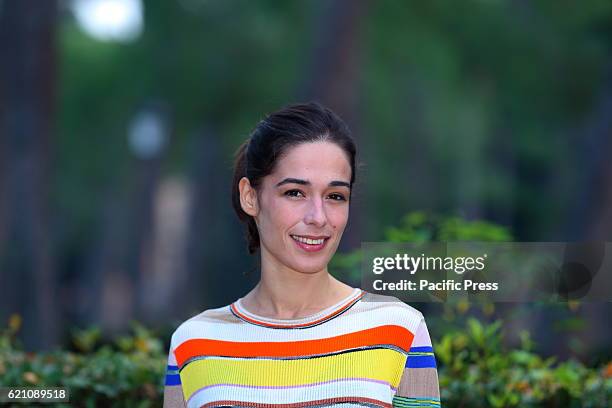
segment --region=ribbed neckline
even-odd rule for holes
[[[262,316],[252,313],[245,309],[242,303],[242,297],[230,305],[230,308],[235,315],[245,321],[257,325],[275,328],[296,328],[309,327],[331,319],[340,314],[345,310],[349,308],[363,296],[365,292],[359,288],[354,288],[351,294],[335,304],[315,314],[296,319],[276,319]]]

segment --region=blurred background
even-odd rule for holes
[[[167,339],[177,324],[207,308],[223,306],[244,295],[257,281],[258,258],[248,256],[242,229],[229,204],[233,153],[264,115],[292,102],[316,100],[338,112],[348,123],[357,142],[360,165],[350,221],[339,252],[350,255],[365,241],[383,241],[408,213],[423,212],[470,221],[483,220],[504,229],[516,241],[612,240],[612,3],[608,1],[525,1],[473,0],[451,5],[443,1],[342,0],[334,1],[158,0],[0,0],[0,322],[18,318],[22,327],[18,336],[29,351],[68,345],[72,328],[98,325],[108,337],[125,331],[134,320],[156,329]],[[580,358],[587,363],[611,359],[610,302],[551,307],[530,304],[508,328],[530,328],[541,354]],[[443,335],[444,325],[432,321],[444,311],[424,304],[433,338]]]

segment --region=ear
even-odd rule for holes
[[[244,212],[253,217],[257,216],[259,212],[259,208],[256,190],[252,187],[248,178],[242,177],[239,183],[240,200],[241,206]]]

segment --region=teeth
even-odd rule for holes
[[[311,245],[318,245],[323,243],[324,241],[324,239],[319,239],[315,240],[298,236],[292,235],[292,238],[296,240],[297,241]]]

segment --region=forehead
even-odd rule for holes
[[[343,149],[334,143],[326,141],[303,143],[288,149],[277,162],[274,171],[271,176],[276,179],[281,179],[288,177],[307,179],[313,182],[320,180],[327,183],[331,179],[349,182],[351,177],[351,170],[349,160]]]

